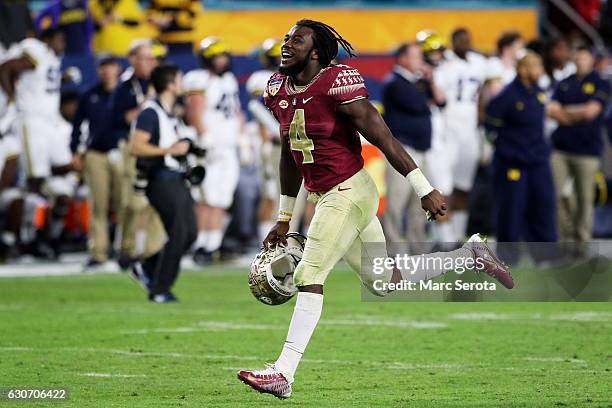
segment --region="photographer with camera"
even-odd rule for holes
[[[149,292],[149,300],[158,303],[174,302],[178,300],[171,292],[171,288],[178,275],[181,257],[187,252],[197,237],[197,225],[194,210],[194,205],[187,182],[201,181],[203,176],[203,168],[189,167],[187,157],[190,152],[199,153],[190,140],[179,135],[179,120],[173,112],[177,98],[181,91],[182,74],[176,65],[160,65],[152,71],[151,81],[158,98],[145,103],[137,118],[130,140],[129,150],[132,155],[137,157],[137,166],[139,173],[139,187],[144,188],[149,201],[161,217],[168,239],[163,249],[143,262],[142,282]]]

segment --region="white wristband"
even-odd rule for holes
[[[406,177],[412,186],[419,198],[422,198],[432,192],[434,189],[423,174],[419,168],[416,168],[407,175]]]
[[[283,222],[289,222],[291,219],[296,200],[296,197],[287,196],[285,195],[281,195],[279,201],[279,206],[278,221]]]

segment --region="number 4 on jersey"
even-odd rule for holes
[[[294,114],[292,121],[290,125],[289,135],[291,148],[292,150],[301,151],[303,155],[303,164],[309,164],[314,163],[313,152],[314,148],[314,144],[313,140],[308,138],[306,134],[306,129],[304,109],[297,109]]]

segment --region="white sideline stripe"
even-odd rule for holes
[[[25,256],[18,261],[7,265],[0,265],[0,278],[31,277],[61,276],[82,275],[107,274],[116,274],[120,273],[118,265],[111,260],[101,267],[90,271],[84,271],[84,265],[87,259],[87,254],[81,253],[63,255],[61,261],[57,262],[43,261],[36,260],[33,257]],[[239,259],[222,263],[215,269],[238,268],[248,268],[256,254],[254,253],[245,255]],[[184,256],[181,261],[181,268],[192,270],[201,270],[202,268],[195,264],[190,256]]]
[[[549,362],[566,362],[578,364],[587,364],[586,360],[573,358],[553,357],[527,357],[523,359],[528,361]]]
[[[147,376],[142,374],[136,375],[122,374],[102,373],[98,373],[92,372],[90,373],[83,373],[78,375],[81,376],[87,377],[108,378],[128,378],[141,377],[145,377]]]
[[[118,274],[119,272],[118,268],[114,269],[110,269],[93,271],[83,271],[83,264],[50,264],[38,265],[13,265],[9,267],[0,267],[0,278],[29,277],[65,276],[76,275],[110,274]]]

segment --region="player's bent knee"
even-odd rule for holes
[[[309,266],[304,263],[304,260],[302,260],[296,269],[294,273],[294,285],[297,287],[301,287],[313,285],[323,285],[329,272],[322,271],[318,268],[314,268]]]

